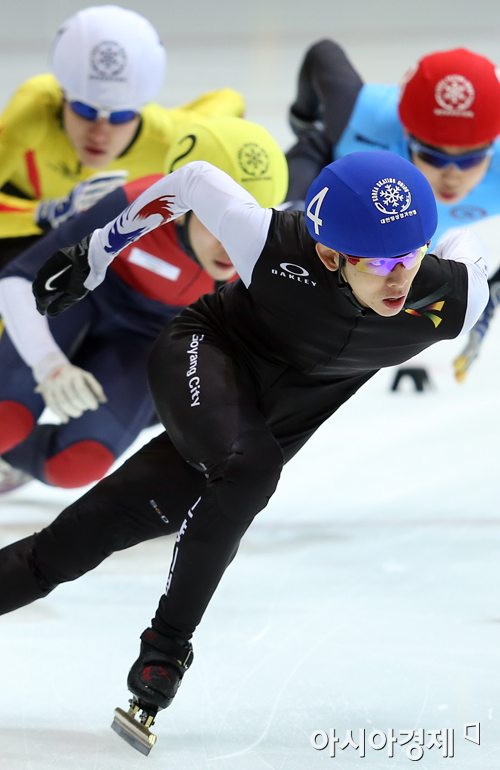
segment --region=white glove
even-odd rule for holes
[[[70,418],[79,418],[85,410],[97,410],[100,403],[105,403],[107,399],[101,386],[92,374],[80,368],[68,363],[56,367],[50,371],[35,389],[36,392],[41,394],[47,406],[66,424]]]
[[[106,195],[125,183],[129,172],[125,170],[117,170],[97,173],[75,186],[67,196],[41,201],[36,208],[34,217],[37,224],[44,230],[56,228],[68,219],[79,213],[88,209]]]

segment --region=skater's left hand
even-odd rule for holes
[[[35,389],[36,392],[41,394],[47,406],[60,418],[63,423],[67,423],[70,418],[78,418],[87,410],[97,410],[100,404],[105,403],[107,399],[101,385],[91,373],[71,364],[58,365],[48,373]]]

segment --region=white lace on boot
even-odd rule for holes
[[[21,470],[14,468],[1,457],[0,458],[0,494],[2,494],[13,490],[27,483],[33,479],[33,477]]]

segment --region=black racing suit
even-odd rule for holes
[[[401,363],[437,341],[456,337],[463,328],[468,302],[469,279],[466,264],[427,255],[415,277],[407,309],[390,318],[357,308],[345,293],[337,274],[327,270],[318,257],[301,212],[274,212],[266,243],[255,264],[249,289],[240,280],[198,300],[179,314],[157,340],[150,361],[150,385],[165,431],[71,506],[43,531],[0,552],[0,611],[5,612],[43,595],[61,582],[77,578],[115,551],[164,534],[178,532],[166,594],[162,597],[152,626],[161,633],[189,640],[249,524],[274,493],[283,464],[293,456],[323,422],[381,368]]]

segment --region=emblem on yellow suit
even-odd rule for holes
[[[263,147],[255,143],[245,143],[240,149],[238,153],[238,159],[240,166],[245,173],[252,177],[258,177],[262,176],[267,172],[269,165],[269,157]]]

